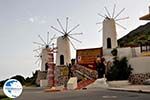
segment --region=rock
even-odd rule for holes
[[[108,79],[104,78],[99,78],[101,79],[97,79],[94,83],[91,84],[86,87],[87,89],[94,88],[107,88],[108,86],[107,82],[105,81]]]
[[[148,79],[144,81],[143,84],[146,85],[150,85],[150,79]]]
[[[67,89],[72,90],[76,89],[77,87],[77,77],[71,77],[68,82],[67,85]]]
[[[48,80],[46,79],[44,80],[40,80],[40,87],[47,87],[48,85]]]

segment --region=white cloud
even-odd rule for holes
[[[29,20],[31,23],[35,23],[33,22],[35,21],[33,17],[29,18]]]
[[[41,18],[36,16],[32,17],[30,17],[29,20],[29,22],[34,23],[45,24],[46,22],[45,17]]]
[[[38,23],[43,24],[47,23],[46,22],[45,20],[42,20]]]

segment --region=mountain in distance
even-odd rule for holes
[[[131,46],[132,47],[139,46],[140,43],[145,44],[149,42],[150,44],[150,22],[149,22],[144,25],[142,25],[130,32],[126,35],[119,39],[118,38],[118,43],[120,47],[126,47]]]

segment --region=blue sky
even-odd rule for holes
[[[5,79],[18,74],[22,75],[26,77],[32,75],[32,72],[40,68],[35,62],[36,58],[34,58],[35,53],[33,51],[37,46],[31,42],[36,41],[41,42],[38,37],[39,34],[46,39],[46,34],[49,30],[51,37],[54,33],[58,36],[62,35],[49,28],[51,25],[59,27],[56,21],[57,17],[61,20],[62,24],[65,24],[65,18],[69,16],[69,26],[70,28],[76,25],[76,24],[80,24],[80,27],[73,32],[83,32],[84,34],[80,36],[75,36],[83,43],[78,43],[74,42],[74,43],[78,49],[85,48],[93,48],[102,46],[102,33],[97,31],[103,26],[95,24],[98,22],[102,22],[103,18],[97,15],[97,13],[105,14],[106,12],[104,8],[106,6],[112,14],[113,5],[116,4],[116,15],[122,8],[126,8],[125,11],[118,17],[120,18],[128,16],[131,18],[127,20],[121,21],[120,20],[120,24],[126,27],[127,31],[117,26],[117,33],[119,38],[123,36],[140,25],[147,23],[146,21],[141,21],[137,18],[148,13],[148,7],[150,4],[150,0],[0,0],[0,49],[1,47],[0,54],[0,80]],[[75,51],[72,50],[72,57],[75,57]]]

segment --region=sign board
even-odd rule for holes
[[[93,48],[89,49],[81,49],[77,50],[76,58],[77,56],[76,60],[77,58],[77,64],[84,65],[86,65],[88,67],[94,67],[95,61],[98,55],[101,56],[102,56],[102,48]]]

